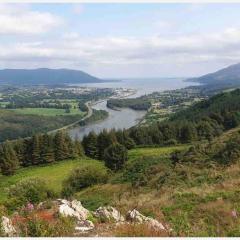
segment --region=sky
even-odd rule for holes
[[[66,68],[82,70],[101,78],[136,78],[159,77],[188,77],[199,76],[214,71],[232,64],[240,62],[240,22],[239,17],[240,3],[205,4],[173,3],[154,3],[150,4],[130,3],[88,3],[70,4],[66,3],[48,4],[33,3],[29,4],[0,4],[0,69],[7,68]]]

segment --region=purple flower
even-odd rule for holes
[[[26,208],[24,208],[28,211],[33,211],[34,209],[34,205],[30,203],[27,203]]]
[[[232,217],[237,218],[237,211],[234,209],[231,213]]]

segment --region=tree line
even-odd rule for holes
[[[6,175],[10,175],[14,174],[16,170],[20,167],[26,167],[36,165],[45,164],[77,157],[84,155],[83,150],[81,144],[78,140],[72,140],[66,132],[60,131],[54,135],[44,134],[37,134],[30,138],[22,139],[11,142],[7,141],[0,146],[0,165],[2,174]]]
[[[208,100],[198,103],[186,110],[180,111],[168,120],[161,122],[155,123],[147,127],[141,127],[137,126],[127,130],[114,130],[108,131],[104,130],[98,134],[91,132],[83,138],[82,142],[76,141],[72,141],[68,135],[60,132],[54,136],[50,135],[35,135],[29,140],[19,140],[12,150],[9,142],[6,149],[3,144],[1,156],[5,156],[1,158],[1,164],[8,167],[9,163],[9,159],[18,160],[21,166],[27,166],[34,165],[67,159],[82,153],[81,144],[86,155],[92,158],[105,161],[105,165],[115,171],[122,168],[127,158],[127,150],[137,146],[154,145],[158,146],[169,145],[180,143],[188,143],[203,140],[211,140],[215,137],[220,135],[222,132],[240,125],[240,90],[236,90],[231,92],[220,94]],[[1,167],[4,173],[4,167]]]

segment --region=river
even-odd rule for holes
[[[105,129],[109,130],[113,128],[118,129],[126,129],[131,127],[139,123],[146,113],[146,111],[137,111],[130,109],[125,108],[118,111],[113,110],[106,107],[106,101],[102,101],[93,106],[94,109],[101,110],[105,110],[109,112],[109,117],[103,120],[84,126],[77,126],[69,130],[69,133],[72,138],[82,139],[84,135],[88,134],[91,131],[98,133]],[[87,84],[82,84],[78,86],[83,86],[105,88],[121,88],[119,87],[136,89],[137,93],[132,97],[137,97],[142,95],[151,93],[155,91],[159,91],[170,90],[181,88],[191,85],[189,82],[184,82],[182,78],[163,78],[159,79],[127,79],[117,82],[110,82]]]

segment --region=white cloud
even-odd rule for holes
[[[171,37],[166,37],[157,36],[137,38],[133,37],[101,37],[84,38],[75,33],[67,34],[56,41],[52,40],[20,43],[0,43],[0,62],[3,66],[36,67],[61,67],[82,68],[87,66],[93,69],[98,68],[98,72],[103,68],[115,69],[123,66],[137,70],[135,66],[145,66],[145,68],[153,66],[155,68],[163,66],[175,66],[182,67],[190,71],[189,66],[200,64],[199,65],[217,62],[231,63],[240,61],[240,29],[236,28],[230,28],[218,33],[209,33],[194,35],[186,35]]]
[[[0,34],[39,34],[47,32],[58,26],[64,22],[59,17],[47,12],[40,12],[31,10],[25,5],[18,7],[15,5],[0,4]]]

